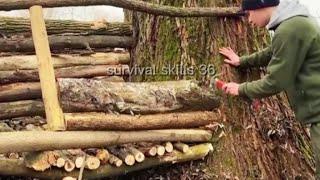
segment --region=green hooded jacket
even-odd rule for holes
[[[272,96],[282,91],[286,91],[291,105],[296,115],[296,118],[304,124],[320,122],[320,28],[314,19],[310,18],[307,9],[296,1],[282,1],[273,14],[267,28],[274,31],[271,46],[259,52],[253,54],[249,56],[240,57],[240,67],[252,67],[267,66],[267,73],[261,80],[240,84],[239,91],[240,96],[245,96],[251,99]]]

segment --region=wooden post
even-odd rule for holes
[[[32,33],[35,48],[38,61],[39,74],[42,93],[43,100],[44,102],[47,121],[49,130],[59,131],[57,130],[65,130],[65,125],[63,117],[63,113],[58,100],[58,96],[56,83],[55,78],[54,71],[48,39],[44,20],[43,15],[42,6],[32,6],[30,9],[30,14]]]

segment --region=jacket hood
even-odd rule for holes
[[[305,16],[309,17],[310,15],[310,14],[306,6],[300,4],[298,0],[281,0],[280,3],[276,9],[273,13],[271,17],[270,21],[267,25],[266,28],[270,30],[270,29],[274,29],[276,27],[284,21],[292,17],[297,16]]]

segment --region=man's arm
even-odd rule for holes
[[[268,65],[271,60],[272,56],[272,48],[270,47],[268,47],[260,51],[247,56],[244,56],[240,57],[240,66],[238,66],[242,68],[255,67],[263,67]]]
[[[286,31],[276,35],[273,40],[273,54],[269,65],[267,69],[267,75],[260,80],[241,84],[239,88],[239,95],[246,96],[252,99],[257,98],[261,98],[273,95],[285,90],[289,87],[293,85],[296,77],[303,63],[310,45],[311,43],[307,40],[297,37],[295,33],[291,31],[289,32]]]

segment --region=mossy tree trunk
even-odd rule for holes
[[[222,95],[224,101],[220,109],[221,115],[221,122],[225,136],[221,138],[214,144],[215,152],[207,161],[207,165],[202,167],[210,177],[219,179],[229,177],[243,179],[274,179],[303,177],[308,178],[313,174],[313,168],[314,164],[312,156],[308,133],[295,119],[284,94],[262,99],[262,107],[259,111],[255,111],[250,104],[242,99]],[[246,18],[177,18],[163,17],[138,13],[133,13],[134,20],[139,32],[137,46],[132,50],[134,57],[134,65],[141,67],[150,67],[154,66],[158,74],[151,76],[147,74],[133,76],[133,81],[147,81],[197,78],[204,81],[209,79],[210,75],[202,75],[199,68],[194,75],[185,75],[177,74],[165,75],[159,71],[164,67],[182,65],[188,67],[199,67],[204,64],[208,65],[213,64],[221,80],[238,82],[249,81],[260,78],[264,75],[264,70],[252,69],[241,72],[223,63],[223,58],[218,52],[219,47],[229,46],[235,50],[241,55],[257,51],[270,44],[270,38],[267,32],[263,30],[254,29],[246,23]],[[169,0],[147,0],[155,3],[184,7],[240,6],[240,0],[225,1],[221,0],[183,0],[179,1]],[[126,12],[129,16],[132,12]]]

